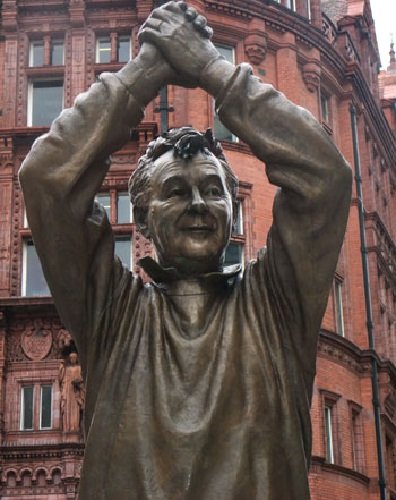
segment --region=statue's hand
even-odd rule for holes
[[[202,70],[207,66],[209,62],[219,57],[219,53],[210,40],[213,32],[211,28],[207,26],[205,17],[198,15],[195,9],[189,7],[183,2],[177,2],[171,1],[153,11],[139,31],[139,39],[140,43],[148,42],[154,44],[161,52],[164,57],[179,75],[177,83],[186,86],[195,86],[199,84],[199,80]]]

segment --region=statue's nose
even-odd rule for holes
[[[190,209],[196,212],[201,213],[206,210],[206,204],[203,198],[202,197],[198,187],[193,187],[192,190],[192,197],[190,205]]]

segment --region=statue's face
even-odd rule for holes
[[[231,195],[226,187],[225,176],[222,166],[213,155],[197,154],[190,161],[174,157],[173,152],[169,151],[156,160],[154,171],[151,181],[150,199],[147,217],[147,228],[155,246],[160,263],[166,267],[174,267],[184,274],[190,275],[218,270],[231,234],[232,224],[232,202]]]

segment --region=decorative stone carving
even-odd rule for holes
[[[84,385],[81,373],[81,368],[78,362],[78,356],[76,352],[70,353],[66,362],[62,361],[59,368],[59,379],[61,391],[61,411],[63,430],[65,432],[79,432],[81,423],[82,411],[84,407],[85,399],[85,392]]]
[[[303,65],[302,70],[302,76],[305,84],[310,92],[315,92],[319,88],[320,84],[320,75],[321,73],[319,64],[316,62],[308,62]]]
[[[50,352],[52,344],[52,334],[51,330],[45,328],[41,319],[35,319],[31,328],[25,330],[21,337],[21,346],[26,356],[33,361],[39,361],[45,358]]]
[[[322,31],[325,37],[330,44],[332,44],[335,42],[337,35],[337,29],[330,19],[324,14],[322,14]]]
[[[385,400],[385,409],[389,416],[392,418],[394,417],[396,409],[396,394],[394,390],[391,390]]]
[[[266,34],[260,33],[253,33],[248,35],[244,42],[245,51],[251,64],[258,65],[265,59],[267,51],[267,39]]]

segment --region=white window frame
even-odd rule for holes
[[[111,61],[112,57],[112,38],[110,34],[109,35],[105,35],[97,36],[96,39],[95,61],[98,64],[109,64]],[[109,50],[110,56],[110,60],[107,62],[101,62],[100,59],[100,55],[102,51],[108,52]],[[109,49],[100,49],[100,41],[104,41],[103,40],[109,41],[110,45]]]
[[[236,217],[235,219],[236,221],[239,220],[240,231],[238,232],[233,232],[232,234],[236,236],[243,236],[244,234],[244,230],[243,223],[244,225],[243,210],[243,204],[242,200],[237,200],[236,203],[237,208],[238,212]]]
[[[53,385],[49,383],[41,383],[40,386],[40,406],[39,425],[39,429],[41,430],[45,430],[52,429],[53,425]],[[49,427],[45,426],[42,426],[42,420],[43,400],[43,387],[50,387],[51,389],[51,409],[50,414],[51,418],[51,422]]]
[[[116,224],[130,224],[134,222],[133,217],[133,206],[130,200],[129,192],[125,191],[117,191],[116,194],[117,214],[117,219],[115,223]],[[119,215],[118,206],[118,199],[120,195],[126,195],[129,201],[129,221],[127,222],[118,222]]]
[[[343,283],[338,279],[334,279],[334,310],[336,327],[336,331],[340,336],[345,337],[344,311],[343,296]]]
[[[216,49],[221,48],[227,49],[231,49],[232,55],[232,60],[228,62],[230,62],[235,65],[235,46],[227,44],[219,43],[214,42]],[[215,123],[216,116],[219,121],[221,121],[216,111],[215,105],[215,101],[213,98],[213,114],[214,112],[213,121],[213,131],[216,138]],[[235,143],[239,143],[239,137],[238,137],[230,131],[231,135],[231,141],[227,141],[230,142]],[[223,125],[226,129],[225,125]],[[223,139],[219,139],[220,141]]]
[[[21,290],[21,296],[25,297],[29,297],[33,296],[36,297],[49,297],[51,296],[50,291],[48,295],[27,295],[27,250],[28,242],[33,240],[30,238],[26,238],[28,239],[23,239],[22,263]],[[34,242],[33,245],[35,247]]]
[[[64,78],[55,77],[51,78],[37,78],[29,80],[28,85],[27,113],[27,127],[31,127],[36,125],[32,125],[33,111],[33,93],[34,83],[39,82],[62,82],[62,89],[63,87],[62,98],[61,109],[65,108],[64,107]]]
[[[41,66],[35,66],[34,63],[34,49],[33,51],[34,45],[40,44],[41,46],[42,44],[43,52],[43,66],[44,64],[44,40],[31,40],[29,43],[29,67],[43,67]]]
[[[65,55],[65,48],[64,39],[55,39],[51,40],[50,52],[51,62],[50,60],[51,66],[62,66],[64,65]],[[52,59],[52,55],[53,45],[55,44],[62,44],[62,60],[60,65],[54,65]]]
[[[334,446],[333,423],[333,407],[326,402],[324,410],[325,428],[326,450],[326,459],[328,463],[333,464],[335,463],[334,456]]]
[[[132,59],[132,40],[130,35],[124,34],[120,34],[122,35],[118,35],[117,46],[117,61],[119,61],[119,45],[120,39],[128,39],[129,43],[129,52],[128,61],[121,61],[125,63]]]

